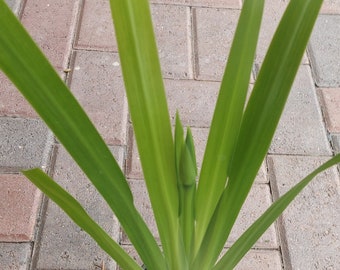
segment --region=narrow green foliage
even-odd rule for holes
[[[4,2],[0,0],[0,23],[1,27],[0,44],[0,68],[4,71],[34,108],[60,141],[65,147],[106,201],[119,220],[125,231],[136,248],[146,265],[155,265],[159,269],[165,269],[164,258],[155,240],[134,205],[130,189],[122,172],[110,151],[89,119],[74,97],[25,30]]]
[[[232,270],[257,240],[310,181],[319,173],[340,161],[340,155],[333,158],[314,171],[279,199],[242,235],[218,262],[218,257],[221,252],[266,154],[287,99],[319,10],[323,0],[291,0],[272,41],[247,105],[246,100],[264,6],[264,0],[244,0],[242,9],[218,97],[197,187],[196,186],[197,169],[195,149],[191,130],[187,127],[186,136],[177,112],[173,139],[171,125],[152,24],[148,0],[110,0],[111,7],[132,123],[147,187],[161,241],[161,249],[134,205],[132,194],[125,177],[105,143],[79,104],[3,0],[0,0],[0,67],[30,103],[64,146],[108,204],[117,217],[148,270]],[[77,200],[38,168],[23,172],[31,181],[62,208],[76,224],[85,230],[124,269],[142,269],[86,212]]]
[[[287,207],[295,198],[311,181],[317,175],[330,167],[335,165],[340,162],[340,155],[337,155],[322,165],[311,173],[297,184],[270,206],[262,216],[250,226],[248,230],[242,234],[242,235],[232,246],[216,265],[212,270],[232,270],[243,257],[246,253],[269,227],[281,214]]]
[[[314,0],[312,1],[291,1],[279,25],[264,61],[243,117],[240,132],[231,164],[228,168],[228,185],[220,198],[219,204],[211,221],[194,265],[199,266],[206,262],[205,266],[208,270],[216,260],[226,241],[260,167],[270,144],[300,63],[320,7],[322,0]]]
[[[121,246],[116,243],[87,213],[75,198],[74,198],[47,175],[39,169],[31,169],[22,173],[34,184],[51,199],[60,207],[64,210],[67,215],[81,228],[97,241],[98,245],[106,252],[124,269],[138,270],[140,268],[136,262],[123,250]]]
[[[179,115],[178,111],[176,112],[175,125],[175,132],[174,136],[175,140],[175,161],[176,165],[177,181],[178,185],[180,185],[179,179],[180,173],[180,162],[182,153],[184,146],[184,132],[183,128]]]
[[[179,195],[177,187],[175,159],[175,150],[172,135],[170,121],[156,45],[151,19],[149,5],[147,0],[110,0],[111,10],[115,28],[128,102],[136,140],[145,180],[165,255],[169,269],[182,269],[187,264],[182,252],[183,244],[179,237],[178,209],[179,205]]]
[[[191,187],[191,186],[195,185],[195,179],[197,175],[197,171],[196,158],[193,140],[190,128],[188,128],[186,137],[185,142],[182,148],[181,158],[180,163],[180,176],[181,184],[185,187]]]
[[[253,64],[264,4],[264,0],[245,0],[243,5],[227,64],[223,78],[211,126],[199,180],[196,201],[196,220],[195,255],[201,245],[204,236],[211,218],[226,184],[227,178],[227,172],[240,128],[242,118]]]

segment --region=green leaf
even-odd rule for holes
[[[266,154],[280,117],[304,52],[319,10],[321,6],[322,0],[306,0],[302,1],[290,1],[273,39],[261,69],[246,109],[232,162],[229,171],[228,184],[222,195],[201,247],[200,251],[197,256],[196,265],[201,265],[201,258],[204,253],[204,261],[209,261],[209,265],[213,264],[227,239],[234,223]]]
[[[188,154],[190,155],[191,159],[191,164],[193,168],[193,173],[196,179],[197,173],[197,168],[196,159],[195,146],[192,133],[190,127],[188,127],[187,130],[187,134],[185,142],[186,143],[186,147],[188,150]]]
[[[178,184],[179,186],[180,170],[180,162],[183,149],[184,145],[184,132],[183,128],[179,115],[178,111],[176,112],[175,125],[175,136],[174,134],[175,140],[175,153],[176,165],[176,169]]]
[[[269,227],[282,213],[287,207],[294,199],[311,181],[317,175],[323,171],[336,164],[340,162],[340,155],[337,155],[322,165],[311,173],[297,184],[270,206],[266,212],[252,224],[232,246],[216,265],[212,270],[223,270],[234,269],[234,268],[247,252],[256,242],[261,236]]]
[[[51,199],[61,208],[65,211],[65,212],[75,223],[92,237],[104,251],[108,253],[123,269],[141,269],[135,261],[124,251],[122,247],[113,240],[86,212],[77,200],[54,181],[49,176],[39,169],[31,169],[22,173],[34,184]]]
[[[183,234],[185,249],[187,257],[191,260],[195,227],[195,205],[196,183],[197,169],[195,152],[193,140],[190,128],[188,128],[186,138],[184,145],[182,149],[182,153],[180,163],[180,186],[181,194],[183,194],[183,197],[181,201],[180,222]]]
[[[196,158],[194,144],[190,128],[187,129],[187,134],[184,142],[184,133],[178,112],[176,113],[175,132],[175,142],[176,162],[178,186],[180,196],[179,211],[179,219],[184,245],[186,258],[191,259],[195,226],[195,205],[196,181],[197,171]]]
[[[185,269],[187,264],[183,251],[183,244],[179,236],[180,234],[178,219],[179,197],[177,186],[175,156],[175,149],[173,141],[170,121],[161,72],[152,24],[148,0],[110,0],[115,29],[130,112],[145,180],[165,255],[167,259],[169,269]]]
[[[196,199],[196,224],[195,253],[198,251],[211,218],[226,184],[227,178],[227,172],[240,128],[251,73],[262,15],[264,2],[263,0],[245,0],[243,6],[228,60],[216,106],[212,122],[203,162],[200,175]]]
[[[195,152],[193,140],[190,128],[188,128],[185,142],[182,148],[180,163],[180,169],[180,182],[182,186],[186,187],[190,187],[194,185],[195,185],[196,178],[197,174],[197,168]]]
[[[165,260],[155,240],[134,205],[132,197],[127,181],[110,151],[79,104],[30,37],[23,27],[4,2],[0,0],[0,25],[1,29],[0,42],[0,67],[22,93],[57,137],[103,197],[115,214],[146,265],[154,266],[158,269],[165,269]]]

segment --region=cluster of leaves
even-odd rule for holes
[[[340,161],[340,156],[336,156],[310,174],[271,206],[234,244],[219,261],[218,259],[268,149],[287,98],[323,0],[291,0],[276,32],[257,78],[250,99],[246,102],[247,93],[264,6],[264,0],[245,0],[243,6],[220,89],[200,174],[196,185],[197,170],[194,144],[189,128],[185,137],[180,118],[176,116],[175,133],[173,139],[171,126],[151,19],[148,0],[110,0],[130,111],[146,184],[162,244],[160,248],[134,205],[132,195],[125,177],[108,148],[81,107],[5,3],[0,0],[0,67],[31,104],[71,155],[114,212],[148,270],[176,269],[180,270],[199,269],[215,270],[232,269],[303,188],[319,173]],[[39,168],[23,172],[30,180],[54,201],[114,259],[124,269],[142,269],[89,215],[76,200]]]

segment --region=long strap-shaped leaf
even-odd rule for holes
[[[211,256],[210,265],[213,264],[222,249],[248,193],[267,151],[284,107],[314,24],[323,0],[291,0],[276,32],[261,69],[245,112],[233,160],[229,170],[229,179],[228,184],[222,196],[206,235],[194,265],[201,265],[201,255],[205,255],[204,260],[210,260],[206,257]]]
[[[225,186],[227,179],[227,171],[238,134],[240,127],[253,63],[264,4],[264,0],[246,0],[243,5],[231,50],[222,83],[215,110],[201,171],[198,187],[196,201],[196,225],[195,252],[197,252],[214,211]]]
[[[131,116],[145,180],[155,217],[164,251],[169,264],[169,269],[185,269],[186,265],[182,242],[179,236],[178,214],[179,210],[174,147],[168,110],[155,40],[151,19],[148,0],[111,0],[111,9],[115,27],[117,40],[129,106]]]
[[[67,215],[80,227],[96,240],[100,247],[105,251],[124,269],[141,269],[135,261],[125,252],[123,248],[114,241],[86,212],[79,202],[54,181],[49,176],[39,169],[31,169],[22,173],[34,184],[51,199],[60,207],[64,210]]]
[[[7,75],[31,104],[75,160],[113,210],[130,239],[135,246],[146,265],[153,265],[158,269],[165,269],[165,263],[164,258],[154,238],[134,206],[132,196],[126,180],[123,174],[108,148],[87,116],[71,93],[38,48],[17,19],[12,13],[3,0],[0,0],[0,67]]]
[[[322,165],[311,173],[292,188],[284,195],[271,205],[265,213],[258,218],[256,222],[252,224],[232,246],[216,265],[212,270],[229,270],[233,269],[236,265],[269,227],[282,213],[287,207],[294,199],[311,181],[314,177],[323,171],[336,164],[340,162],[340,155],[337,155]]]

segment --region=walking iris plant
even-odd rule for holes
[[[132,194],[125,177],[108,148],[81,107],[5,3],[0,0],[0,67],[31,104],[71,155],[114,212],[148,270],[185,270],[194,269],[213,270],[232,269],[303,188],[319,173],[340,161],[340,156],[335,156],[309,175],[273,204],[234,244],[222,258],[218,259],[268,149],[283,109],[323,0],[291,0],[282,18],[263,63],[248,103],[246,99],[265,0],[244,0],[242,9],[218,97],[198,183],[196,187],[197,169],[193,139],[189,127],[185,135],[179,116],[176,116],[175,132],[173,137],[149,8],[148,0],[110,0],[129,106],[145,180],[162,244],[160,248],[134,205]],[[31,169],[22,173],[57,204],[85,231],[124,269],[142,269],[139,265],[92,219],[75,199],[40,169]]]

